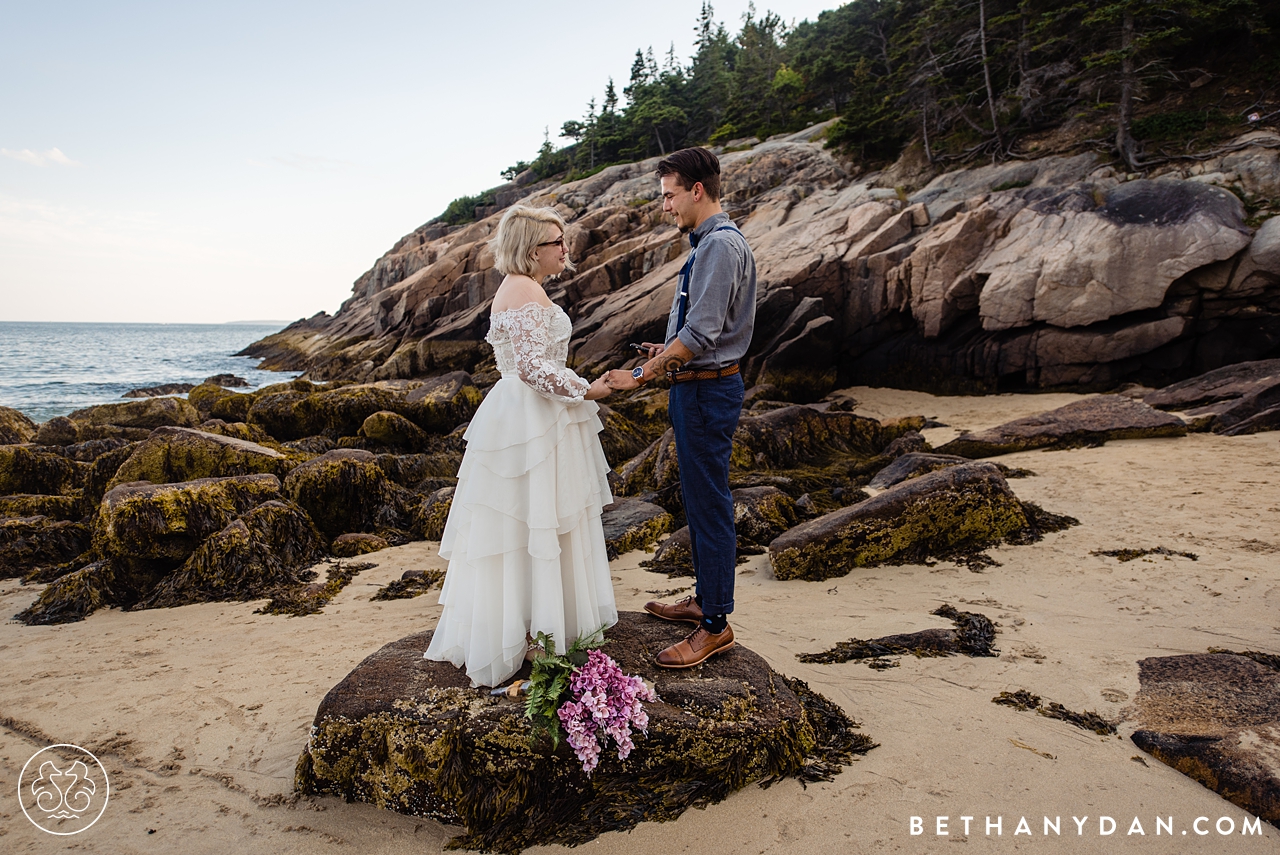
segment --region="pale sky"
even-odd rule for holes
[[[402,236],[441,212],[451,200],[502,183],[501,169],[535,155],[548,125],[554,141],[562,121],[580,116],[613,76],[621,97],[636,47],[652,47],[660,59],[671,43],[687,64],[700,0],[535,3],[521,2],[94,2],[22,3],[4,0],[0,33],[0,222],[0,321],[220,322],[249,319],[292,319],[335,309],[350,295],[351,283]],[[759,5],[794,23],[839,5],[838,0],[763,0]],[[714,3],[717,18],[736,34],[748,0]]]

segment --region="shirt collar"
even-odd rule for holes
[[[719,226],[729,222],[729,218],[728,214],[724,212],[720,212],[709,217],[705,220],[689,234],[691,248],[696,248],[701,241],[712,231]]]

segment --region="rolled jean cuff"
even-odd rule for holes
[[[704,598],[701,608],[703,614],[707,616],[716,615],[726,615],[731,614],[734,610],[734,605],[733,601],[723,604],[712,603]]]

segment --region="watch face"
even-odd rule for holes
[[[632,373],[632,377],[637,380],[643,380],[643,365],[634,369]]]

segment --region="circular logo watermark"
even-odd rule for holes
[[[59,836],[74,835],[87,829],[99,819],[106,808],[109,797],[109,784],[105,768],[92,753],[76,745],[58,744],[40,750],[27,761],[19,777],[19,801],[25,816],[40,830]]]

